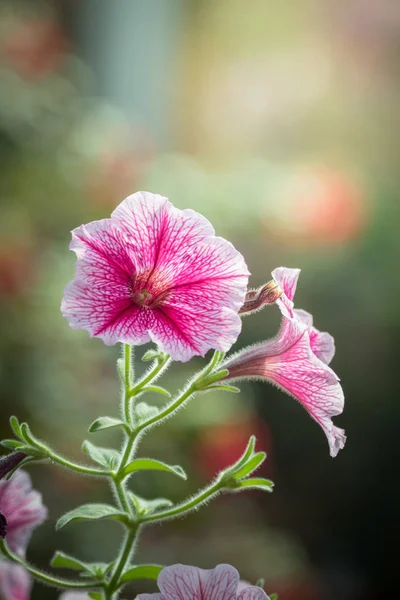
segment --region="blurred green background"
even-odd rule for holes
[[[0,0],[0,171],[1,437],[9,437],[8,418],[11,413],[29,421],[35,432],[75,459],[85,459],[79,447],[92,420],[100,414],[116,415],[119,390],[114,364],[119,351],[70,328],[58,311],[64,286],[73,277],[75,258],[68,250],[71,229],[85,222],[106,217],[127,194],[143,189],[167,195],[178,207],[198,210],[247,257],[253,287],[269,280],[271,269],[281,265],[303,268],[296,303],[314,314],[316,327],[334,334],[338,350],[332,366],[341,378],[347,399],[344,415],[335,420],[349,435],[345,449],[332,461],[323,433],[294,400],[262,383],[243,385],[243,394],[199,397],[165,427],[151,432],[143,442],[142,453],[184,465],[190,475],[186,483],[165,474],[136,476],[136,490],[143,495],[159,494],[178,500],[199,487],[241,453],[251,432],[257,433],[259,448],[269,452],[264,473],[277,483],[273,495],[253,493],[221,498],[190,518],[147,530],[142,537],[138,560],[165,563],[182,562],[210,568],[223,561],[233,564],[251,583],[264,576],[267,592],[279,591],[281,600],[372,600],[394,598],[398,593],[399,404],[398,399],[399,290],[400,10],[399,0],[167,0],[56,0],[52,2]],[[57,548],[86,560],[112,560],[121,534],[116,523],[72,525],[55,536],[53,525],[62,512],[84,502],[108,500],[110,494],[101,482],[74,477],[51,465],[29,469],[51,512],[48,522],[36,531],[27,555],[38,565],[45,566]],[[272,307],[244,321],[241,346],[274,335],[279,325],[278,310]],[[164,384],[176,390],[198,365],[194,362],[168,372]],[[56,592],[36,586],[33,599],[55,599]],[[118,437],[97,434],[99,444],[119,443]],[[155,589],[144,584],[129,593]]]

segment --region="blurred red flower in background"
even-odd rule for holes
[[[260,451],[265,451],[268,456],[267,462],[262,465],[257,473],[261,475],[266,468],[269,477],[273,471],[270,457],[271,445],[271,437],[268,425],[258,417],[254,416],[247,419],[232,423],[213,425],[207,425],[199,434],[194,447],[194,456],[197,466],[205,478],[210,478],[236,461],[244,451],[251,435],[255,435],[257,439],[256,449]]]
[[[265,222],[270,234],[278,237],[286,243],[292,245],[324,245],[343,244],[356,238],[362,231],[366,224],[366,207],[364,195],[355,182],[340,172],[325,168],[312,167],[307,169],[302,169],[286,179],[279,187],[274,198],[273,205],[269,207]]]
[[[68,45],[65,35],[56,21],[50,18],[42,18],[38,17],[13,23],[12,21],[7,29],[7,33],[3,38],[2,49],[4,55],[12,67],[23,77],[31,79],[39,79],[57,69],[61,62]]]

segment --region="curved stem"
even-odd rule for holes
[[[98,468],[94,467],[90,467],[76,463],[59,455],[52,450],[47,448],[46,450],[47,458],[60,465],[81,474],[105,477],[109,477],[109,472],[103,469]]]
[[[137,532],[137,527],[134,527],[127,533],[115,568],[107,588],[108,589],[108,593],[112,595],[119,587],[119,580],[122,573],[125,567],[129,560],[132,553]]]
[[[154,381],[168,365],[170,363],[171,359],[167,354],[164,358],[158,359],[154,365],[149,371],[133,388],[128,390],[129,398],[131,398],[139,394],[145,387],[149,383]]]
[[[69,580],[61,578],[45,572],[32,566],[23,559],[11,551],[4,540],[0,542],[0,551],[10,560],[21,565],[22,566],[37,579],[45,583],[55,587],[69,589],[93,589],[101,587],[98,581]]]

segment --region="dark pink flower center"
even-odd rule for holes
[[[136,305],[146,308],[154,308],[158,307],[169,297],[171,289],[171,282],[159,272],[153,271],[148,273],[137,274],[133,277],[131,285],[131,295],[133,300]]]

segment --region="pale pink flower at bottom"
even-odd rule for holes
[[[161,571],[157,582],[161,593],[149,594],[140,594],[136,600],[269,600],[267,595],[261,588],[254,586],[248,586],[238,592],[239,574],[231,565],[222,564],[211,570],[206,570],[191,566],[177,564],[165,568]]]
[[[204,356],[208,350],[214,349],[226,352],[236,340],[241,330],[241,320],[238,313],[245,299],[249,273],[243,257],[228,241],[216,236],[211,224],[201,215],[191,210],[178,210],[164,197],[146,192],[139,192],[127,198],[115,209],[110,218],[83,225],[74,230],[70,247],[77,255],[76,278],[66,286],[61,309],[73,329],[86,329],[92,337],[99,337],[108,345],[120,343],[138,345],[152,341],[175,360],[186,361],[196,355]]]
[[[334,426],[331,418],[342,413],[344,402],[344,395],[337,376],[325,363],[318,359],[311,348],[309,331],[306,324],[297,319],[284,319],[278,336],[271,340],[247,348],[228,358],[220,367],[229,369],[229,374],[225,377],[225,381],[250,378],[270,381],[294,397],[304,406],[311,416],[322,428],[328,440],[331,457],[336,456],[339,450],[343,448],[346,440],[343,430]]]
[[[47,509],[42,503],[42,499],[41,494],[32,488],[30,476],[25,471],[19,470],[12,475],[10,479],[0,481],[0,511],[6,519],[7,525],[6,541],[13,552],[23,556],[33,528],[42,523],[47,518]]]
[[[32,584],[31,578],[27,571],[20,565],[4,560],[0,560],[0,598],[3,600],[29,600]]]

